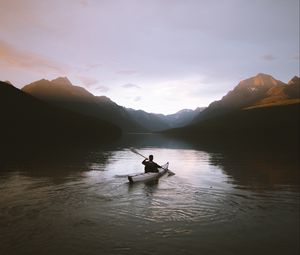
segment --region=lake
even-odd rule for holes
[[[151,134],[131,134],[108,146],[99,146],[72,148],[59,148],[30,150],[26,147],[23,152],[12,151],[0,159],[0,254],[202,254],[299,254],[299,203],[300,199],[299,162],[297,151],[288,148],[257,146],[235,146],[223,144],[195,144]],[[162,177],[158,182],[129,184],[127,178],[128,174],[143,172],[142,158],[129,150],[133,147],[146,156],[153,153],[155,162],[162,164],[169,161],[169,167],[176,175]]]

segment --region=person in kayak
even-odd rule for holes
[[[143,165],[145,165],[145,173],[152,172],[159,172],[158,168],[160,168],[160,167],[157,163],[153,162],[153,155],[149,155],[149,159],[144,159],[142,162]]]

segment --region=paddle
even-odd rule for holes
[[[149,159],[143,155],[136,150],[137,149],[131,148],[130,149],[131,151],[136,154],[141,156],[142,157],[146,159]],[[169,174],[171,175],[175,175],[175,173],[168,169],[167,169]],[[161,168],[166,169],[164,168],[160,166]]]

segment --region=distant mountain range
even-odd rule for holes
[[[103,141],[110,141],[121,136],[121,129],[110,123],[91,117],[54,106],[38,99],[16,88],[10,84],[4,82],[0,82],[0,114],[1,118],[0,135],[1,145],[6,144],[21,144],[30,146],[33,144],[50,144],[54,143],[75,144],[80,141],[88,142]]]
[[[299,77],[295,76],[287,84],[275,79],[269,75],[261,73],[255,76],[240,82],[233,90],[228,92],[222,99],[211,103],[207,108],[198,108],[194,110],[185,109],[173,114],[167,115],[150,113],[140,110],[129,109],[121,106],[104,96],[95,96],[83,88],[72,84],[66,77],[59,77],[51,81],[43,79],[24,86],[21,90],[14,88],[10,83],[0,82],[0,111],[2,119],[1,134],[8,142],[10,139],[21,140],[25,137],[31,137],[37,140],[41,140],[46,138],[54,140],[59,137],[69,140],[75,139],[112,138],[119,136],[122,132],[156,132],[163,131],[167,134],[186,137],[214,138],[250,137],[255,138],[270,137],[271,139],[281,137],[297,138],[299,134],[299,117],[300,95]]]
[[[127,110],[130,115],[136,122],[154,132],[156,132],[166,130],[171,128],[182,127],[190,123],[204,108],[199,108],[199,107],[194,110],[189,109],[185,109],[181,110],[176,113],[168,115],[149,113],[142,110],[136,110],[128,108],[127,109]]]
[[[201,110],[200,108],[193,110],[183,110],[171,115],[156,114],[150,113],[140,110],[135,110],[123,107],[117,104],[105,96],[95,96],[83,88],[78,86],[74,86],[66,77],[58,77],[58,78],[50,81],[44,79],[34,82],[23,87],[21,90],[35,97],[54,105],[74,111],[83,114],[91,116],[108,121],[120,127],[125,132],[154,132],[176,127],[180,127],[189,123]]]
[[[300,106],[299,81],[299,77],[295,77],[286,84],[273,78],[272,76],[264,74],[259,74],[254,77],[242,81],[231,91],[220,100],[212,103],[204,110],[198,114],[190,124],[180,128],[168,130],[166,133],[179,136],[190,137],[197,137],[202,139],[223,138],[235,139],[244,138],[256,139],[267,138],[271,139],[288,138],[298,141],[299,137]]]

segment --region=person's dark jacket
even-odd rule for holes
[[[159,172],[158,168],[161,167],[158,164],[152,161],[148,161],[146,158],[142,163],[144,166],[145,164],[145,173],[150,172]]]

